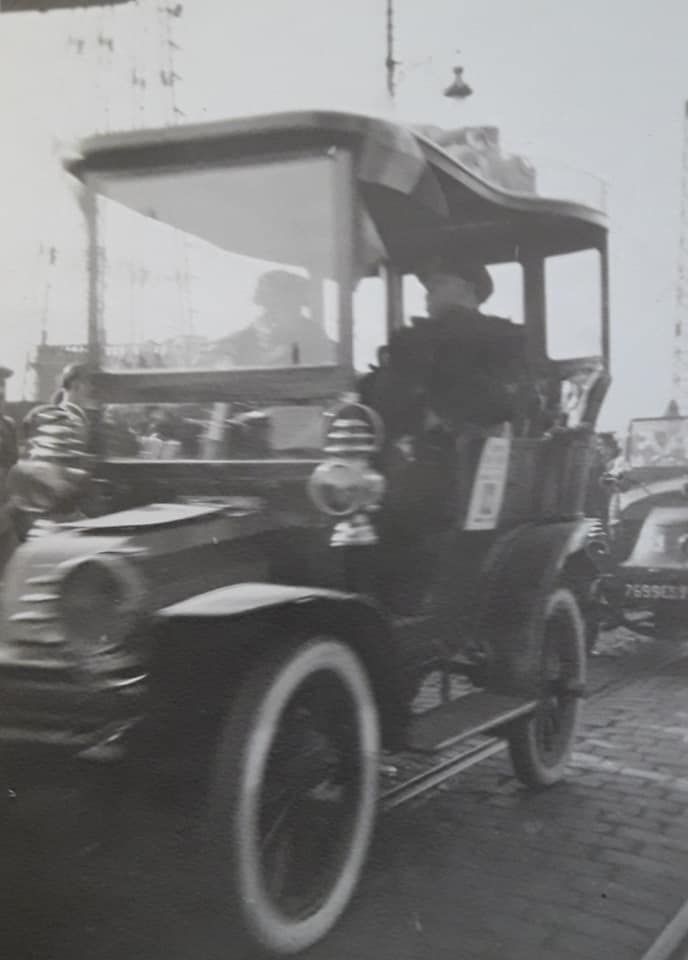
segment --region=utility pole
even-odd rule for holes
[[[387,0],[386,9],[386,57],[385,61],[386,75],[386,85],[390,106],[394,106],[395,102],[396,88],[396,74],[397,62],[395,57],[394,32],[395,28],[394,17],[394,7],[393,0]]]
[[[688,100],[684,105],[682,144],[681,185],[680,224],[675,311],[672,390],[672,399],[682,414],[688,410]]]

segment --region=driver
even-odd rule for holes
[[[426,290],[427,318],[413,318],[412,326],[401,330],[391,339],[388,364],[365,384],[366,401],[379,410],[391,434],[418,433],[441,425],[455,435],[470,430],[484,431],[506,423],[514,423],[518,414],[519,386],[525,379],[525,346],[522,328],[506,319],[482,313],[480,308],[492,293],[493,285],[487,269],[481,264],[455,261],[449,254],[434,258],[417,273]]]
[[[277,268],[259,277],[253,301],[260,309],[259,315],[250,325],[221,341],[218,348],[222,354],[229,356],[234,364],[241,366],[280,366],[329,364],[335,361],[335,345],[327,336],[321,325],[306,312],[308,293],[308,282],[305,277]]]

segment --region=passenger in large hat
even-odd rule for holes
[[[383,549],[389,552],[388,566],[411,549],[419,557],[417,582],[404,584],[404,598],[394,597],[392,603],[407,602],[411,609],[428,586],[445,533],[461,524],[485,436],[524,431],[528,401],[522,388],[527,381],[523,328],[506,319],[480,311],[494,289],[492,279],[483,263],[460,258],[450,251],[441,251],[427,258],[416,271],[426,290],[427,317],[417,318],[392,336],[386,361],[360,384],[362,400],[378,410],[385,424],[387,440],[382,456],[388,492],[378,521]]]
[[[506,319],[483,313],[481,307],[493,292],[493,281],[484,265],[443,252],[427,259],[416,271],[426,289],[427,317],[413,319],[412,325],[397,332],[391,340],[388,361],[377,377],[368,377],[363,387],[365,400],[380,411],[390,434],[418,433],[441,423],[453,433],[475,428],[487,430],[506,423],[516,425],[523,412],[518,409],[518,387],[525,365],[525,346],[522,328]]]

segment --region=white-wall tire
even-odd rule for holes
[[[219,743],[211,793],[210,825],[220,889],[216,891],[231,912],[234,923],[248,943],[276,955],[290,955],[308,947],[329,932],[349,903],[364,864],[375,821],[379,751],[379,725],[374,695],[364,666],[350,646],[330,637],[316,637],[273,649],[256,661],[244,677]],[[319,899],[301,915],[288,913],[269,890],[270,880],[263,862],[266,846],[274,841],[261,820],[275,785],[274,768],[288,785],[288,766],[281,743],[287,726],[298,730],[297,708],[302,697],[318,701],[319,691],[337,701],[336,715],[328,719],[336,745],[330,752],[341,757],[337,775],[342,780],[341,766],[356,772],[349,783],[328,788],[345,798],[338,808],[341,821],[341,860],[337,849],[332,852],[333,866],[325,878]],[[294,759],[297,774],[304,753],[318,757],[304,781],[319,776],[319,764],[330,763],[329,753],[301,749]],[[327,785],[316,784],[300,802],[305,812],[317,790],[327,792]],[[324,714],[335,709],[323,700],[317,707],[323,714],[319,725],[325,726]],[[300,805],[293,803],[289,817],[298,819]],[[349,729],[351,750],[342,748]],[[312,739],[325,739],[316,728]]]
[[[533,694],[539,701],[536,713],[516,721],[508,739],[512,765],[517,776],[527,786],[538,788],[551,786],[564,778],[576,736],[581,712],[581,696],[586,680],[586,661],[585,626],[576,598],[569,589],[560,587],[550,592],[541,609],[528,627],[529,641],[523,652],[528,661],[525,666],[530,674]]]

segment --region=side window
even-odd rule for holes
[[[377,363],[378,350],[387,343],[386,289],[384,280],[380,275],[362,278],[357,285],[353,297],[354,335],[353,348],[354,368],[359,373],[367,373],[371,365]]]
[[[519,263],[508,262],[488,266],[494,289],[490,297],[482,304],[480,309],[484,313],[499,316],[518,324],[524,324],[524,290],[523,269]]]
[[[601,257],[597,250],[586,250],[550,257],[545,261],[545,282],[547,329],[547,351],[550,358],[556,360],[600,355],[602,348]]]

